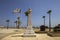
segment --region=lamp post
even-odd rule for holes
[[[49,10],[47,13],[49,14],[49,33],[51,30],[51,12],[53,11]]]

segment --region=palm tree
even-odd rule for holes
[[[20,17],[18,15],[17,20],[18,18],[17,25],[18,30],[21,23],[20,22]],[[17,8],[12,12],[15,13],[21,13],[21,9]]]
[[[16,18],[18,19],[17,23],[17,27],[19,30],[20,22],[20,17]]]
[[[10,20],[8,20],[10,19],[6,20],[7,24],[7,28],[8,30]]]
[[[19,26],[21,25],[20,17],[18,15],[18,19],[17,17],[18,20],[17,23],[17,27],[19,30]]]
[[[17,27],[17,21],[13,22],[16,23],[16,29]]]
[[[27,16],[27,27],[29,24],[29,20],[30,20],[29,16],[31,12],[31,9],[30,9],[25,12],[25,16]]]
[[[44,27],[45,25],[45,16],[41,17],[44,19]]]
[[[29,13],[27,12],[25,12],[25,16],[28,16]]]
[[[25,12],[25,15],[28,16],[31,12],[32,11],[29,7],[29,10]]]
[[[49,33],[51,30],[51,12],[53,11],[49,10],[47,13],[49,14]]]
[[[29,13],[26,11],[25,14],[26,17],[27,15],[27,18]],[[28,18],[27,20],[27,27],[28,25]]]

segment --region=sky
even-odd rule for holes
[[[9,19],[10,21],[9,26],[11,27],[15,27],[15,25],[14,21],[16,21],[18,16],[20,16],[21,26],[26,27],[27,23],[27,18],[24,13],[30,8],[32,9],[32,14],[31,18],[32,22],[32,26],[40,26],[44,24],[44,22],[42,16],[46,16],[45,21],[46,19],[45,24],[47,27],[49,24],[49,15],[47,13],[48,10],[52,10],[51,15],[51,26],[53,27],[59,24],[60,24],[60,0],[0,0],[0,26],[7,26],[6,20]],[[14,14],[13,11],[15,8],[20,8],[21,9],[21,13],[18,13]]]

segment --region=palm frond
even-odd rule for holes
[[[29,13],[27,12],[25,12],[25,14],[27,17]]]
[[[46,13],[51,13],[53,11],[50,10]]]

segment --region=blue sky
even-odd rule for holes
[[[13,26],[11,27],[15,26],[14,20],[15,21],[16,21],[18,16],[22,17],[20,19],[22,23],[21,26],[26,26],[27,22],[27,18],[24,13],[28,8],[31,8],[32,10],[32,25],[34,26],[38,26],[43,25],[43,20],[42,16],[46,16],[46,23],[45,23],[47,27],[49,22],[48,19],[49,17],[47,13],[48,10],[52,10],[51,17],[51,22],[52,20],[51,24],[52,22],[52,27],[58,24],[60,24],[60,0],[0,0],[0,26],[3,26],[1,25],[6,26],[6,20],[9,19],[10,19],[10,26]],[[15,14],[13,14],[13,10],[16,8],[20,8],[21,10],[21,16],[19,13]]]

